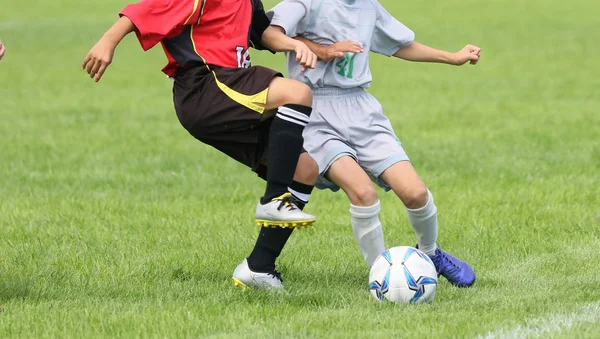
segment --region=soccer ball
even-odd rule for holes
[[[375,261],[370,271],[369,280],[369,286],[372,296],[379,301],[386,299],[395,303],[429,303],[433,301],[436,292],[438,276],[434,265],[430,258],[418,249],[406,246],[397,246],[389,249],[382,253]]]

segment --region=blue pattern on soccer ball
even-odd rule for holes
[[[433,278],[429,277],[425,277],[421,276],[416,282],[412,275],[405,266],[403,266],[405,275],[408,285],[409,289],[416,291],[413,297],[411,298],[410,303],[413,303],[419,300],[423,296],[425,291],[424,289],[424,285],[437,284],[437,281]]]
[[[383,281],[381,285],[381,293],[384,294],[388,292],[389,288],[390,273],[390,269],[388,268]]]
[[[382,253],[382,256],[387,260],[390,265],[392,264],[392,261],[389,251],[386,250],[386,251]]]
[[[410,302],[411,304],[417,301],[424,293],[424,286],[421,286],[417,291],[413,297],[411,298]]]
[[[409,286],[409,289],[417,291],[419,287],[411,274],[405,266],[404,268],[403,266],[406,279]]]
[[[404,263],[413,253],[417,253],[422,258],[433,265],[433,263],[427,255],[413,248],[408,248],[401,263],[409,289],[415,291],[415,293],[409,302],[412,304],[416,302],[424,295],[425,291],[424,285],[437,284],[437,280],[431,277],[420,276],[416,281],[412,275],[404,264]],[[389,291],[391,270],[389,266],[382,282],[374,281],[369,284],[370,290],[374,290],[377,298],[380,300],[385,300],[385,294]],[[391,267],[392,264],[392,260],[389,251],[385,251],[382,254]]]
[[[411,255],[416,252],[419,253],[413,248],[408,248],[406,252],[404,257],[403,262],[407,260],[410,256]]]
[[[435,267],[434,263],[432,261],[429,256],[422,252],[417,252],[421,258],[422,258],[428,262],[433,266]]]
[[[369,286],[370,290],[375,290],[376,295],[379,300],[383,300],[384,298],[384,296],[382,292],[381,291],[381,285],[376,281],[372,281]]]
[[[417,280],[417,284],[421,285],[436,284],[437,284],[437,282],[434,278],[426,277],[421,277]]]

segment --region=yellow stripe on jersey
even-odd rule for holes
[[[248,108],[261,114],[264,113],[267,100],[268,88],[256,94],[250,95],[246,95],[238,92],[230,88],[225,84],[219,81],[214,71],[211,73],[213,73],[216,83],[220,90],[226,94],[229,98],[241,105]]]
[[[202,6],[200,12],[200,14],[196,23],[197,24],[199,24],[202,16],[203,14],[204,8],[207,0],[202,0]]]
[[[210,68],[206,62],[206,60],[198,53],[193,36],[193,30],[195,25],[191,25],[190,30],[190,40],[191,40],[194,51],[203,61],[208,70],[210,70]],[[196,23],[196,25],[199,24],[201,18],[203,14],[204,9],[206,2],[206,0],[202,0],[202,7],[200,11],[200,14]],[[196,2],[195,6],[197,5],[198,1],[200,1],[201,0],[196,0]]]
[[[195,0],[194,3],[193,10],[191,14],[189,16],[184,23],[184,25],[187,25],[192,17],[196,11],[198,7],[198,4],[200,0]]]
[[[210,68],[206,62],[206,60],[198,53],[193,36],[193,30],[195,26],[193,25],[191,25],[190,30],[190,40],[191,40],[194,52],[201,58],[204,64],[210,72]]]
[[[261,114],[264,113],[267,100],[268,88],[254,95],[246,95],[238,92],[230,88],[225,84],[219,81],[214,71],[211,70],[215,79],[216,83],[220,90],[224,92],[231,99],[239,104],[244,106]],[[198,53],[193,36],[194,25],[192,25],[190,31],[190,37],[194,51],[203,61],[208,70],[210,70],[210,68],[203,57]],[[199,23],[202,16],[206,0],[203,0],[201,11],[197,24]],[[197,7],[198,0],[196,0],[194,12]]]

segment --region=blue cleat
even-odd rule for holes
[[[430,257],[434,264],[439,275],[444,277],[453,285],[460,287],[469,287],[474,284],[476,277],[474,271],[467,263],[463,262],[442,250],[437,248],[434,255]]]

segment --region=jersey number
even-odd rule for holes
[[[242,46],[237,46],[236,49],[237,64],[238,68],[248,68],[251,66],[251,62],[249,52],[247,48],[244,52],[244,48]]]
[[[343,59],[342,59],[336,63],[336,67],[339,67],[338,74],[344,76],[348,78],[352,78],[354,63],[354,59],[356,55],[354,52],[351,56],[349,52],[345,52],[344,55]]]

